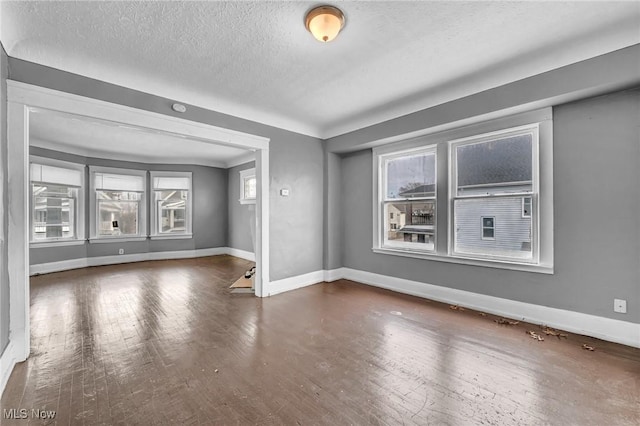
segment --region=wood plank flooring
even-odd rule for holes
[[[11,409],[41,409],[57,411],[54,420],[1,419],[2,425],[50,424],[69,425],[155,424],[366,425],[470,425],[640,425],[640,350],[571,334],[561,339],[543,334],[540,327],[527,324],[499,325],[495,317],[378,289],[344,280],[312,286],[265,299],[230,293],[229,285],[252,264],[226,255],[204,258],[97,267],[33,277],[31,281],[32,356],[14,370],[0,402],[0,415]],[[525,333],[532,329],[546,338],[538,342]],[[593,352],[581,348],[586,343],[596,348]]]

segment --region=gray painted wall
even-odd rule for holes
[[[30,265],[87,257],[117,255],[120,248],[125,248],[125,254],[202,249],[226,246],[227,210],[227,173],[225,169],[193,165],[174,165],[146,164],[84,157],[35,147],[30,147],[30,154],[89,165],[156,171],[192,171],[193,211],[193,239],[151,240],[136,242],[121,242],[92,244],[88,243],[78,246],[35,248],[30,249]],[[87,201],[85,208],[86,225],[85,229],[88,237],[89,227],[89,212],[90,206]],[[89,200],[89,189],[87,184],[85,200]],[[147,208],[147,223],[150,223],[150,212]]]
[[[324,201],[325,205],[324,224],[324,269],[330,270],[339,268],[343,266],[343,249],[342,240],[343,230],[342,207],[340,196],[342,184],[342,174],[341,157],[337,154],[325,151],[324,188]]]
[[[1,240],[0,247],[0,355],[2,354],[9,340],[9,281],[7,269],[7,245],[5,240],[8,232],[8,218],[6,213],[8,209],[7,180],[7,165],[6,161],[7,155],[7,88],[6,81],[8,77],[8,59],[4,48],[0,43],[0,157],[1,162],[0,167],[2,175],[0,181],[2,185],[0,192],[0,196],[2,199],[2,206],[0,206],[0,218],[2,219],[0,223],[0,236]]]
[[[240,171],[256,167],[254,161],[227,169],[228,189],[228,212],[227,243],[228,247],[246,251],[254,253],[254,249],[251,235],[250,224],[252,220],[255,221],[255,204],[240,204],[239,200],[240,194]]]
[[[582,99],[619,90],[637,87],[640,83],[640,43],[626,48],[517,81],[425,109],[348,133],[325,140],[327,151],[344,153],[375,146],[375,141],[425,129],[435,129],[453,122],[479,118],[482,121],[496,115],[504,115],[505,110],[513,114]],[[503,63],[495,66],[503,67]]]
[[[554,173],[555,273],[551,275],[454,264],[372,253],[372,154],[370,149],[344,155],[341,162],[342,176],[341,202],[343,261],[345,267],[504,298],[633,322],[640,323],[640,221],[637,214],[640,209],[640,198],[636,195],[640,181],[640,139],[639,135],[640,88],[561,105],[554,108]],[[613,298],[627,299],[628,314],[613,313]],[[367,133],[372,141],[376,133]]]
[[[320,270],[323,266],[323,146],[319,139],[194,106],[187,105],[188,111],[180,115],[170,109],[174,100],[167,99],[14,58],[9,58],[9,77],[14,80],[101,100],[253,134],[270,138],[270,261],[271,281]],[[290,187],[291,197],[279,197],[279,188]]]

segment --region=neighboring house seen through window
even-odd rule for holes
[[[383,246],[422,251],[433,251],[435,247],[436,176],[435,170],[436,158],[435,148],[431,147],[380,156],[380,161],[383,177],[383,191],[380,207],[385,213],[381,215],[388,218],[383,225]]]
[[[491,240],[495,239],[495,217],[482,217],[481,219],[482,235],[482,239],[487,239]]]
[[[522,215],[523,198],[532,199],[537,190],[534,169],[537,165],[537,159],[534,154],[537,150],[538,137],[537,126],[530,126],[524,128],[507,130],[487,136],[473,137],[451,142],[450,146],[452,170],[450,171],[453,184],[452,188],[454,233],[454,254],[529,262],[535,261],[531,241],[533,218],[531,214],[527,216]],[[480,220],[482,224],[481,230],[477,227]]]

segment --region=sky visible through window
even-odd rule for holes
[[[431,185],[435,183],[435,155],[432,153],[427,153],[396,158],[387,161],[387,198],[398,198],[400,193],[414,188],[421,185]]]

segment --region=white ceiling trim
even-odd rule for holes
[[[226,167],[229,168],[234,167],[251,162],[251,161],[255,161],[255,153],[251,152],[241,156],[235,158],[235,159],[227,161],[226,163]]]
[[[19,82],[12,80],[7,80],[7,86],[10,102],[23,104],[32,107],[36,107],[58,111],[85,117],[92,117],[143,128],[153,129],[174,134],[187,136],[218,144],[247,149],[269,149],[269,138],[210,125],[152,112],[142,110],[85,97]]]
[[[202,157],[181,157],[178,161],[167,157],[155,158],[127,153],[118,153],[108,152],[92,149],[81,148],[76,146],[66,145],[53,142],[31,136],[29,145],[37,147],[66,153],[86,157],[97,158],[118,161],[135,162],[149,164],[193,165],[197,165],[220,168],[228,168],[233,167],[236,159],[229,161],[203,161]]]

